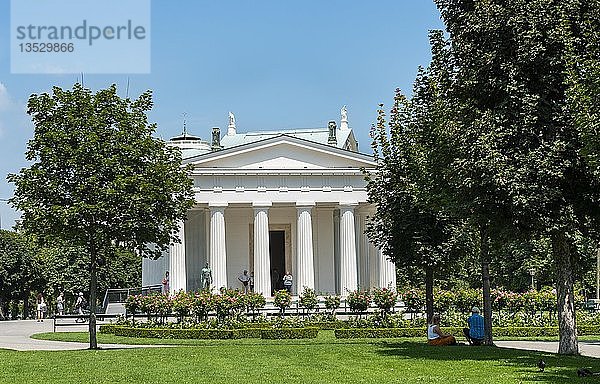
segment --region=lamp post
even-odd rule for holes
[[[535,282],[534,280],[535,270],[534,268],[530,268],[528,271],[531,277],[531,289],[534,290],[535,290]]]

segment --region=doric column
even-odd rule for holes
[[[298,257],[297,272],[297,294],[302,293],[305,286],[314,290],[314,262],[312,228],[312,219],[311,214],[314,203],[297,203],[297,253]]]
[[[268,210],[272,203],[253,204],[254,212],[254,291],[260,293],[267,297],[271,297],[270,255],[269,252],[269,233]]]
[[[357,263],[356,240],[354,214],[354,207],[357,203],[340,203],[340,281],[341,295],[346,296],[349,291],[357,290]]]
[[[169,254],[169,273],[170,293],[172,294],[180,290],[186,291],[187,280],[186,271],[185,240],[185,225],[183,221],[178,224],[178,236],[181,242],[172,244],[170,245]]]
[[[210,246],[209,259],[209,266],[212,270],[213,284],[214,289],[218,291],[222,287],[227,287],[226,247],[225,226],[224,210],[228,203],[221,203],[219,204],[209,204],[210,214],[210,238],[209,242]]]
[[[396,291],[396,271],[395,264],[388,260],[381,249],[377,250],[379,273],[379,280],[378,284],[380,288],[390,288]]]

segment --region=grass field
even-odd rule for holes
[[[192,344],[173,347],[118,350],[47,352],[17,352],[0,350],[0,383],[241,383],[497,383],[580,383],[597,381],[576,378],[576,369],[583,366],[600,371],[600,360],[582,357],[560,357],[550,354],[485,347],[429,347],[420,340],[336,340],[330,331],[322,331],[317,339],[273,341],[249,339],[237,340],[209,341],[197,340],[176,342]],[[88,335],[84,333],[61,333],[53,335],[64,340],[85,341]],[[111,335],[99,335],[99,343],[117,343],[124,339]],[[549,364],[545,372],[539,372],[535,366],[541,357]],[[151,339],[138,339],[141,344],[158,342]],[[37,338],[49,339],[53,334],[41,334]]]

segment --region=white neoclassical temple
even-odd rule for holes
[[[234,116],[230,114],[228,130],[221,138],[220,128],[213,128],[211,143],[187,134],[172,138],[169,144],[181,148],[185,165],[192,164],[190,175],[194,182],[195,204],[180,227],[181,244],[172,245],[169,253],[157,260],[144,259],[142,271],[143,285],[159,284],[166,271],[170,271],[170,287],[171,291],[200,289],[201,271],[207,262],[212,272],[214,287],[241,288],[238,278],[245,269],[254,275],[254,289],[268,297],[276,289],[282,289],[281,278],[288,270],[293,276],[293,293],[300,293],[305,286],[324,294],[336,293],[342,295],[357,288],[396,287],[395,267],[368,240],[364,233],[368,216],[374,212],[374,207],[367,202],[366,184],[362,170],[375,168],[372,156],[360,153],[353,132],[349,127],[344,106],[339,127],[332,120],[326,128],[238,133]]]

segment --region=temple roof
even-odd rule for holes
[[[285,134],[286,135],[328,145],[328,128],[324,128],[300,129],[265,131],[260,131],[241,133],[237,133],[234,135],[226,135],[221,138],[221,147],[228,148],[250,143]],[[352,143],[348,143],[349,140],[355,142],[351,129],[343,130],[337,129],[336,132],[337,143],[335,147],[353,150]],[[350,145],[350,148],[346,148]]]

